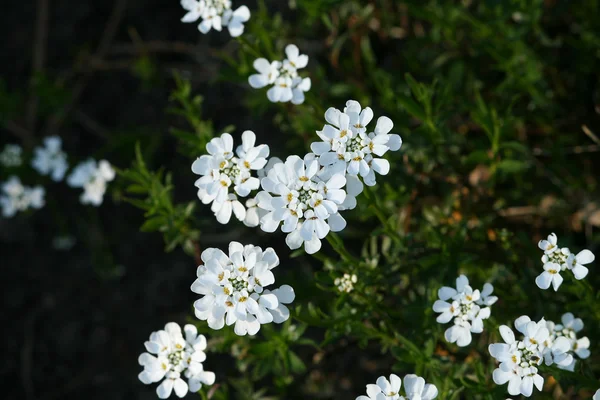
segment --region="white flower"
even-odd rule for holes
[[[354,274],[351,275],[346,273],[340,278],[336,278],[334,281],[335,286],[337,287],[340,292],[344,292],[348,293],[352,291],[354,288],[354,284],[357,283],[357,276]]]
[[[234,11],[231,8],[231,0],[181,0],[181,5],[187,12],[184,16],[181,21],[185,23],[195,22],[199,19],[203,20],[197,27],[202,33],[206,33],[213,29],[221,31],[223,26],[228,27],[229,32],[232,37],[240,36],[244,30],[244,23],[248,21],[250,17],[250,11],[246,6],[242,6]]]
[[[367,126],[373,118],[373,111],[368,107],[363,110],[357,101],[349,100],[343,111],[331,108],[326,111],[325,118],[328,123],[321,131],[316,132],[323,142],[315,142],[311,144],[311,150],[317,155],[321,165],[338,173],[356,177],[360,176],[366,185],[373,186],[377,183],[375,173],[385,175],[389,172],[390,166],[389,162],[381,157],[389,150],[395,151],[400,148],[402,142],[399,136],[389,133],[393,127],[393,122],[387,117],[379,117],[373,131],[368,133]],[[363,187],[358,188],[361,192]]]
[[[564,338],[569,342],[565,351],[563,343],[562,348],[563,352],[567,352],[572,355],[574,354],[581,359],[585,359],[589,357],[590,353],[589,349],[590,345],[590,340],[586,337],[579,338],[578,334],[584,327],[583,321],[579,318],[575,318],[572,313],[565,313],[561,318],[562,324],[556,324],[551,321],[547,321],[547,327],[550,333],[550,336],[545,345],[549,346],[553,345],[560,338]],[[559,363],[559,368],[574,371],[576,361],[574,358],[571,363],[567,365],[565,362]]]
[[[202,363],[206,358],[205,350],[207,346],[207,341],[203,335],[199,335],[195,326],[189,324],[184,326],[185,338],[178,324],[172,322],[165,325],[165,329],[151,333],[149,341],[145,342],[146,351],[139,356],[138,363],[145,368],[137,377],[145,384],[163,381],[157,388],[158,397],[164,399],[169,398],[173,390],[180,399],[189,392],[197,392],[203,384],[212,385],[216,379],[213,372],[204,371]],[[187,378],[187,384],[181,377]]]
[[[20,180],[17,176],[11,176],[7,181],[1,184],[0,189],[0,207],[2,210],[2,215],[7,218],[14,216],[18,212],[25,211],[30,208],[39,209],[45,205],[45,199],[44,201],[45,192],[44,188],[40,186],[32,187],[23,186]]]
[[[483,330],[483,320],[489,318],[491,311],[489,307],[497,301],[497,297],[490,296],[493,291],[493,286],[487,282],[484,288],[485,296],[483,299],[479,290],[474,290],[469,285],[468,278],[461,274],[456,280],[456,289],[449,287],[442,287],[438,292],[439,299],[433,304],[433,310],[441,314],[437,317],[436,321],[442,324],[447,323],[454,318],[454,325],[449,328],[445,331],[445,339],[451,343],[457,343],[458,346],[463,347],[471,343],[472,339],[471,333],[481,333]]]
[[[431,400],[436,398],[438,394],[437,388],[432,384],[426,384],[424,379],[413,374],[409,374],[404,377],[404,382],[406,397],[400,395],[402,383],[401,379],[396,374],[390,374],[389,381],[386,377],[382,376],[377,379],[376,384],[367,384],[367,396],[362,395],[357,397],[356,400]]]
[[[343,204],[346,194],[343,188],[346,182],[345,178],[340,174],[335,174],[325,182],[318,177],[319,166],[316,160],[302,159],[297,156],[289,156],[284,163],[275,164],[269,171],[266,177],[261,180],[261,185],[264,190],[257,194],[258,208],[265,210],[266,214],[260,219],[261,229],[266,232],[274,232],[281,225],[281,231],[288,234],[286,242],[291,249],[299,248],[303,243],[307,253],[311,254],[319,250],[321,241],[331,230],[336,232],[342,230],[347,222],[338,214],[338,205]]]
[[[594,395],[592,400],[600,400],[600,389],[598,389]]]
[[[32,161],[32,167],[42,175],[50,175],[52,180],[61,182],[68,168],[66,153],[61,148],[62,142],[60,137],[54,136],[44,138],[44,147],[36,147],[34,150],[34,157]]]
[[[229,222],[232,213],[241,221],[246,221],[246,210],[243,204],[239,201],[237,196],[246,197],[254,190],[260,189],[260,180],[252,175],[252,171],[259,171],[266,166],[270,148],[266,145],[255,146],[256,135],[251,131],[245,131],[242,135],[242,144],[233,151],[233,137],[227,133],[212,139],[206,146],[209,155],[203,155],[194,161],[191,168],[194,173],[202,176],[194,183],[198,188],[198,197],[205,204],[213,203],[211,208],[220,223],[225,224]]]
[[[198,267],[197,278],[191,287],[193,292],[203,295],[194,305],[197,318],[207,321],[209,326],[214,329],[221,329],[225,324],[229,326],[235,324],[234,330],[237,335],[255,335],[263,324],[274,322],[281,323],[289,318],[289,310],[283,304],[290,304],[295,296],[292,288],[286,285],[271,292],[264,288],[276,282],[271,270],[279,264],[279,259],[272,248],[268,248],[263,252],[260,247],[251,245],[244,246],[237,242],[230,242],[228,256],[220,250],[213,248],[206,249],[201,255],[204,265]]]
[[[291,102],[294,104],[302,104],[305,99],[304,93],[310,90],[311,86],[311,81],[309,77],[303,78],[298,75],[298,70],[306,67],[308,63],[308,56],[300,53],[297,45],[289,44],[285,50],[287,58],[282,61],[274,61],[270,62],[263,58],[256,59],[253,64],[258,73],[250,76],[248,80],[251,87],[256,88],[262,88],[269,85],[273,85],[267,92],[268,99],[272,102]]]
[[[553,233],[549,235],[547,240],[542,240],[538,243],[538,247],[545,251],[542,257],[543,267],[545,271],[536,278],[536,282],[537,286],[544,290],[549,288],[551,283],[556,292],[564,280],[559,272],[570,270],[573,274],[576,280],[580,280],[586,277],[589,271],[584,265],[594,262],[595,256],[590,250],[583,250],[575,255],[567,248],[559,248],[556,234]]]
[[[81,204],[89,204],[97,206],[102,204],[104,195],[106,191],[107,183],[111,181],[115,178],[115,172],[109,162],[105,160],[97,161],[90,159],[77,165],[67,179],[68,185],[72,187],[81,187],[85,190],[80,197]]]
[[[0,154],[0,165],[7,167],[19,167],[22,163],[22,149],[19,145],[11,144],[6,144],[4,148]]]
[[[500,333],[505,343],[490,344],[488,349],[491,355],[500,362],[499,368],[495,369],[493,373],[493,379],[496,384],[502,385],[508,382],[508,393],[514,396],[522,394],[527,397],[531,396],[534,386],[541,391],[543,386],[544,378],[539,375],[537,367],[545,360],[547,365],[555,363],[559,365],[567,365],[571,363],[572,357],[566,353],[569,344],[562,339],[550,344],[550,333],[547,327],[547,323],[543,318],[536,323],[526,316],[521,316],[515,322],[515,328],[524,335],[522,340],[517,340],[512,330],[506,325],[500,326]]]

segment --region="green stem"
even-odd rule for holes
[[[250,43],[248,39],[245,36],[241,35],[236,38],[236,39],[241,45],[242,49],[246,49],[250,50],[250,54],[251,53],[258,58],[264,58],[258,49]]]

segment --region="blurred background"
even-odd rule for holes
[[[385,345],[351,335],[356,323],[369,326],[369,310],[362,299],[336,294],[333,279],[356,266],[322,262],[305,254],[291,259],[282,234],[269,235],[236,222],[219,225],[208,208],[197,201],[190,166],[203,147],[176,132],[219,134],[233,125],[235,138],[248,128],[279,157],[306,152],[324,122],[321,111],[331,106],[339,108],[351,97],[393,120],[406,145],[391,158],[392,170],[373,193],[389,226],[382,226],[371,206],[364,205],[348,214],[349,226],[342,235],[347,248],[389,275],[370,271],[358,276],[374,303],[402,313],[393,328],[430,349],[443,366],[426,365],[448,375],[448,387],[469,386],[462,378],[479,383],[452,398],[487,398],[491,374],[470,370],[472,361],[493,368],[485,349],[490,338],[482,334],[477,350],[448,347],[430,309],[438,286],[452,285],[458,273],[467,271],[478,287],[492,279],[502,300],[495,306],[493,326],[509,323],[523,313],[558,321],[563,312],[572,311],[586,320],[586,334],[592,341],[592,356],[580,371],[590,379],[600,376],[598,294],[598,268],[592,265],[584,289],[567,276],[559,294],[540,291],[532,282],[542,269],[536,242],[555,230],[563,246],[598,252],[600,217],[598,190],[600,137],[600,7],[597,1],[537,0],[529,1],[269,0],[244,2],[253,13],[242,40],[234,40],[226,32],[201,35],[194,25],[179,22],[185,12],[177,0],[122,0],[98,1],[34,0],[10,3],[0,15],[0,148],[9,143],[22,144],[26,155],[47,136],[59,135],[72,165],[91,156],[108,160],[121,171],[132,166],[137,142],[150,169],[172,172],[174,203],[197,202],[193,217],[186,221],[200,236],[177,238],[173,246],[158,232],[141,232],[145,212],[129,204],[126,180],[112,181],[101,207],[80,205],[78,191],[37,175],[28,165],[0,172],[1,182],[15,174],[28,183],[46,187],[46,207],[0,220],[0,255],[4,337],[0,370],[4,399],[153,399],[155,387],[139,383],[137,359],[149,334],[170,321],[192,321],[195,296],[189,289],[196,274],[195,251],[210,247],[225,248],[231,239],[275,248],[282,260],[277,281],[295,286],[299,306],[311,301],[337,319],[335,326],[310,326],[304,336],[324,345],[318,350],[306,343],[294,347],[298,359],[285,374],[251,372],[256,357],[243,353],[248,341],[236,343],[224,338],[218,355],[209,353],[205,368],[238,381],[230,383],[229,399],[355,398],[381,374],[410,372],[411,361],[385,351]],[[282,55],[286,44],[295,43],[311,58],[306,71],[313,81],[312,100],[299,107],[269,103],[264,92],[251,89],[247,82],[256,52]],[[592,393],[566,378],[562,386],[553,384],[538,398],[590,398]],[[174,93],[185,98],[211,127],[190,127],[188,114],[171,112],[182,104]],[[312,325],[302,310],[296,323]],[[337,256],[327,247],[322,251],[334,261]],[[402,237],[390,246],[389,237]]]

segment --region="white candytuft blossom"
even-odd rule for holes
[[[25,211],[30,208],[39,209],[45,205],[44,195],[45,197],[45,190],[42,186],[29,187],[23,186],[20,180],[17,176],[11,176],[7,181],[1,184],[0,189],[0,207],[2,210],[2,215],[7,218],[13,217],[18,212]]]
[[[547,290],[551,285],[556,292],[564,280],[560,273],[569,269],[573,274],[576,280],[580,280],[586,277],[589,271],[585,265],[594,261],[595,257],[593,253],[587,249],[575,254],[565,247],[559,249],[556,234],[551,233],[546,240],[542,240],[538,243],[538,247],[545,252],[542,258],[544,272],[541,273],[535,280],[537,286],[542,289]]]
[[[22,163],[22,149],[19,145],[11,144],[6,144],[4,148],[0,154],[0,165],[7,167],[19,167]]]
[[[340,292],[344,292],[349,293],[354,289],[354,284],[357,283],[357,276],[354,274],[351,275],[346,273],[340,278],[336,278],[334,281],[335,286],[337,287]]]
[[[83,204],[89,204],[97,206],[102,204],[104,195],[106,191],[107,183],[111,181],[115,178],[115,172],[109,162],[105,160],[97,161],[90,159],[77,165],[67,179],[68,185],[75,188],[80,187],[84,189],[79,201]]]
[[[598,389],[594,395],[592,400],[600,400],[600,389]]]
[[[236,37],[240,36],[244,31],[244,23],[248,21],[250,17],[250,12],[247,6],[243,5],[235,10],[232,9],[232,4],[231,0],[181,0],[181,5],[187,12],[182,19],[182,22],[188,23],[195,22],[199,19],[203,19],[198,26],[198,30],[204,34],[208,33],[211,29],[221,31],[223,27],[227,27],[231,36]]]
[[[194,173],[202,176],[194,183],[198,190],[198,197],[205,204],[212,204],[211,208],[220,224],[227,224],[230,220],[232,213],[239,220],[250,226],[258,226],[255,215],[247,215],[246,207],[239,201],[238,197],[248,197],[252,191],[259,189],[260,181],[258,177],[252,175],[252,171],[259,172],[267,165],[267,158],[269,154],[269,147],[265,145],[255,146],[256,136],[252,131],[245,131],[242,135],[242,144],[233,151],[233,137],[227,133],[212,139],[206,146],[209,155],[203,155],[194,161],[191,168]],[[250,201],[245,205],[250,208],[257,206]]]
[[[294,104],[302,104],[305,99],[304,93],[310,90],[311,86],[311,81],[309,77],[303,78],[298,75],[298,70],[306,67],[308,63],[308,56],[300,53],[296,45],[291,44],[285,47],[285,51],[287,58],[282,61],[276,61],[270,62],[263,58],[256,59],[253,64],[258,73],[250,76],[248,80],[251,87],[259,89],[270,85],[274,85],[267,92],[268,99],[272,102],[291,102]]]
[[[546,322],[543,318],[538,322],[531,321],[528,316],[520,316],[514,323],[516,329],[523,334],[523,340],[516,340],[514,333],[507,325],[500,326],[500,333],[505,343],[490,344],[488,348],[490,353],[501,365],[493,371],[493,379],[496,384],[502,385],[508,382],[508,394],[515,396],[522,394],[527,397],[531,396],[534,385],[538,390],[542,390],[544,379],[538,372],[538,367],[544,360],[547,365],[555,364],[559,366],[565,366],[571,364],[573,357],[568,353],[570,346],[569,340],[564,337],[559,337],[550,344],[548,340],[550,335]]]
[[[547,321],[546,323],[550,334],[545,344],[547,347],[551,347],[554,342],[561,337],[566,337],[569,341],[569,354],[575,355],[580,359],[587,359],[590,355],[590,340],[586,337],[578,337],[578,333],[582,330],[584,326],[583,321],[579,318],[575,318],[572,313],[564,313],[561,318],[561,324],[556,324],[552,321]],[[576,361],[573,357],[572,363],[565,365],[559,365],[559,368],[574,371]]]
[[[404,388],[405,396],[401,395],[402,380],[396,374],[391,374],[388,381],[387,377],[381,376],[377,379],[376,384],[367,384],[367,396],[362,395],[357,397],[356,400],[431,400],[436,398],[438,394],[438,389],[432,384],[427,384],[423,378],[413,374],[409,374],[404,377]]]
[[[451,343],[455,343],[461,347],[467,346],[471,343],[472,339],[471,333],[481,333],[483,330],[483,320],[489,318],[491,311],[490,307],[499,299],[495,296],[491,296],[493,290],[493,286],[487,282],[484,286],[483,291],[473,290],[469,283],[468,278],[464,275],[460,275],[456,280],[456,289],[449,287],[442,287],[438,292],[439,300],[434,303],[433,308],[434,312],[442,313],[436,318],[437,322],[444,324],[453,319],[454,325],[449,328],[445,331],[445,339]]]
[[[163,380],[156,390],[159,398],[166,399],[174,392],[178,397],[182,398],[189,392],[196,393],[203,385],[212,385],[215,381],[215,374],[204,370],[202,363],[206,360],[205,350],[207,346],[207,341],[203,335],[199,335],[195,326],[189,324],[184,326],[184,335],[177,323],[172,322],[165,325],[165,329],[151,333],[149,341],[145,342],[146,352],[142,353],[138,359],[139,364],[145,368],[137,377],[146,385]],[[187,378],[187,384],[182,378]]]
[[[362,192],[363,188],[361,178],[367,186],[374,186],[376,182],[376,174],[385,175],[390,171],[390,163],[382,157],[388,150],[395,151],[400,149],[402,141],[399,135],[389,133],[393,127],[393,123],[389,118],[384,116],[379,118],[374,129],[370,133],[367,126],[373,118],[373,111],[368,107],[363,109],[357,101],[348,100],[343,111],[330,107],[325,114],[325,118],[328,123],[322,130],[317,132],[322,141],[311,143],[311,149],[317,156],[321,165],[325,167],[328,173],[341,173],[345,175],[348,181],[348,208],[353,208],[356,202],[349,200]]]
[[[271,270],[279,265],[279,258],[271,247],[264,251],[258,246],[248,245],[244,246],[237,242],[230,242],[228,255],[219,249],[211,248],[205,250],[201,255],[204,264],[198,267],[197,278],[190,288],[194,292],[204,296],[194,303],[196,317],[207,322],[212,329],[220,329],[225,325],[234,325],[234,332],[239,335],[254,335],[260,330],[260,325],[273,322],[282,323],[290,317],[289,309],[284,305],[291,303],[295,297],[293,289],[286,284],[272,291],[264,288],[275,283],[275,278]]]
[[[62,145],[62,141],[60,137],[54,136],[44,138],[44,147],[36,147],[34,150],[34,156],[32,160],[32,167],[42,175],[50,175],[51,179],[55,181],[61,181],[63,178],[68,168],[67,157],[66,153],[61,149]]]
[[[330,230],[336,232],[345,228],[347,222],[338,214],[338,206],[344,202],[346,194],[343,188],[347,182],[342,174],[335,174],[326,180],[319,177],[320,167],[317,160],[307,156],[304,160],[297,156],[289,156],[284,163],[275,164],[268,172],[267,176],[261,180],[261,185],[264,190],[257,194],[258,207],[267,212],[260,220],[261,229],[266,232],[274,232],[281,225],[282,232],[287,233],[286,242],[291,249],[297,249],[303,245],[307,253],[312,254],[318,251],[321,246],[321,239],[325,238]]]

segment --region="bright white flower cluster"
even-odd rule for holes
[[[246,209],[236,196],[247,197],[254,190],[260,189],[260,181],[257,177],[252,175],[252,171],[259,171],[266,166],[270,148],[266,145],[255,146],[256,136],[252,131],[245,131],[242,135],[242,143],[233,153],[233,137],[227,133],[212,139],[206,146],[209,155],[203,155],[194,161],[192,165],[192,172],[202,176],[194,183],[198,190],[198,197],[205,204],[212,204],[211,209],[220,223],[227,224],[231,218],[232,212],[240,221],[244,221],[248,226],[255,226],[259,223],[253,214],[247,217]],[[255,204],[247,203],[248,208]]]
[[[232,4],[231,0],[181,0],[181,5],[187,12],[182,19],[182,22],[187,23],[195,22],[199,19],[203,19],[198,26],[198,30],[206,35],[211,29],[221,31],[223,27],[227,27],[231,36],[236,37],[240,36],[244,31],[244,23],[248,21],[250,17],[250,12],[247,6],[241,6],[234,11],[232,8]]]
[[[6,144],[4,148],[0,154],[0,165],[7,167],[19,167],[22,163],[22,149],[19,145],[11,144]]]
[[[105,160],[97,161],[90,159],[77,165],[67,179],[68,185],[72,187],[82,187],[84,190],[80,197],[81,204],[89,204],[97,206],[102,204],[104,195],[106,191],[107,183],[111,181],[115,178],[115,172],[109,162]]]
[[[590,340],[586,337],[578,338],[578,334],[584,327],[583,321],[579,318],[575,318],[572,313],[564,313],[561,318],[561,324],[556,324],[552,321],[547,321],[547,327],[550,333],[550,335],[545,344],[547,347],[551,347],[552,345],[558,338],[563,337],[568,338],[570,347],[568,352],[575,355],[581,359],[587,359],[590,355]],[[574,371],[576,361],[573,357],[572,363],[568,365],[559,365],[559,368]]]
[[[275,164],[268,172],[266,177],[261,180],[261,185],[264,190],[257,194],[258,207],[266,212],[260,220],[261,229],[266,232],[274,232],[281,225],[282,232],[287,233],[286,242],[291,249],[300,248],[303,244],[307,253],[312,254],[318,251],[321,247],[321,240],[331,231],[337,232],[345,228],[346,222],[338,212],[338,208],[344,201],[346,194],[343,188],[347,182],[342,174],[335,174],[324,181],[318,174],[320,170],[319,162],[309,155],[303,159],[297,156],[289,156],[284,163]]]
[[[62,180],[68,168],[67,157],[66,153],[62,149],[62,141],[60,137],[56,136],[52,136],[44,138],[44,147],[36,147],[34,150],[34,157],[32,160],[32,167],[42,175],[49,175],[51,179],[58,182]]]
[[[467,346],[471,343],[472,339],[471,333],[481,333],[483,330],[483,320],[489,318],[491,311],[490,306],[494,304],[498,299],[496,296],[492,296],[493,288],[492,284],[486,283],[482,291],[472,289],[466,276],[461,274],[456,280],[456,289],[449,287],[442,287],[438,292],[439,299],[433,304],[433,310],[441,314],[437,317],[436,321],[442,324],[448,323],[453,318],[455,324],[445,331],[445,339],[451,343],[455,343],[461,347]]]
[[[431,400],[436,398],[438,394],[438,389],[432,384],[427,384],[423,378],[413,374],[409,374],[404,377],[404,390],[407,395],[403,396],[399,393],[403,382],[397,375],[391,374],[388,381],[387,377],[382,376],[377,379],[376,384],[367,384],[367,396],[362,395],[357,397],[356,400]]]
[[[381,158],[388,150],[395,151],[400,149],[402,141],[399,135],[389,133],[393,127],[393,122],[387,117],[383,116],[379,118],[373,131],[369,132],[367,126],[372,120],[374,114],[370,107],[362,108],[358,101],[348,100],[343,111],[330,107],[325,114],[325,118],[328,123],[322,130],[317,132],[322,141],[311,143],[311,149],[318,157],[320,165],[325,166],[325,174],[333,174],[342,173],[348,180],[347,186],[348,198],[344,207],[350,209],[356,206],[355,197],[364,190],[359,176],[367,186],[374,186],[376,182],[376,174],[385,175],[390,171],[390,163],[385,159]]]
[[[544,378],[538,374],[538,366],[544,361],[548,365],[566,366],[572,364],[573,358],[569,353],[570,343],[566,337],[557,337],[552,343],[548,342],[550,335],[546,322],[543,318],[536,323],[526,316],[520,316],[514,323],[516,329],[523,334],[523,340],[516,340],[514,333],[511,328],[505,325],[500,326],[500,333],[505,343],[490,344],[488,349],[491,355],[500,363],[499,367],[493,371],[493,379],[496,384],[502,385],[508,382],[508,394],[515,396],[522,394],[527,397],[531,396],[534,386],[541,391],[543,387]]]
[[[39,186],[31,187],[25,187],[17,176],[11,176],[7,181],[1,184],[0,197],[0,207],[2,210],[2,215],[8,218],[13,217],[17,212],[21,212],[31,208],[38,209],[42,208],[45,203],[45,191],[43,187]]]
[[[260,325],[273,322],[281,323],[288,319],[290,314],[286,304],[290,304],[296,295],[290,286],[284,285],[272,291],[265,288],[275,283],[275,278],[271,270],[279,265],[279,258],[271,247],[264,251],[258,246],[248,245],[244,246],[237,242],[230,242],[228,255],[216,248],[208,248],[200,255],[204,264],[198,267],[197,278],[191,287],[192,291],[204,296],[194,303],[196,317],[207,322],[212,329],[221,329],[225,324],[229,326],[235,324],[234,330],[237,335],[254,335],[260,330]]]
[[[174,392],[180,398],[184,397],[188,392],[197,392],[204,385],[212,385],[215,380],[215,374],[204,370],[202,363],[206,360],[205,350],[207,346],[207,341],[203,335],[199,335],[195,326],[189,324],[184,326],[184,335],[177,323],[172,322],[165,325],[165,329],[151,333],[149,341],[145,342],[146,351],[139,356],[138,363],[145,368],[137,377],[145,384],[149,384],[163,380],[156,390],[159,398],[166,399]],[[187,384],[181,377],[187,378]]]
[[[575,279],[580,280],[586,277],[589,271],[584,265],[588,264],[594,261],[595,257],[593,253],[587,249],[581,251],[575,255],[566,247],[560,248],[558,247],[556,234],[551,233],[546,240],[542,240],[538,243],[538,247],[545,252],[542,258],[544,272],[541,273],[535,280],[537,286],[542,289],[547,290],[551,285],[556,292],[564,280],[560,274],[562,271],[569,270],[573,273]]]
[[[268,99],[272,102],[291,102],[294,104],[302,104],[305,99],[305,92],[309,91],[311,87],[311,79],[307,77],[303,78],[298,75],[298,70],[306,67],[309,59],[307,55],[301,54],[296,45],[291,44],[285,47],[285,51],[287,58],[282,61],[274,61],[270,62],[264,58],[259,58],[254,61],[253,66],[257,70],[258,74],[251,75],[248,80],[251,87],[258,89],[273,85],[267,92]]]
[[[346,273],[340,278],[335,278],[334,283],[340,292],[344,292],[349,293],[354,289],[354,284],[357,283],[357,276],[354,274],[351,275]]]

